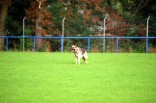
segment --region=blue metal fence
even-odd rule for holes
[[[156,39],[156,36],[152,36],[146,37],[148,36],[142,37],[138,37],[134,36],[136,37],[121,36],[113,36],[109,37],[97,36],[68,36],[64,37],[58,36],[0,36],[0,38],[4,38],[5,40],[5,47],[7,52],[8,50],[8,44],[9,40],[7,39],[12,38],[17,38],[15,39],[20,38],[29,38],[33,39],[33,51],[35,51],[36,45],[36,40],[37,38],[44,39],[60,39],[60,47],[61,47],[60,51],[63,52],[63,46],[61,45],[64,39],[87,39],[88,41],[88,52],[90,52],[90,45],[91,47],[90,40],[93,39],[105,39],[103,38],[108,39],[116,39],[116,53],[118,53],[119,49],[119,45],[118,40],[121,39],[145,39],[146,41],[146,53],[148,53],[148,40],[151,39]]]

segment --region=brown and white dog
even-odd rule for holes
[[[77,47],[76,45],[72,45],[71,47],[71,51],[74,53],[76,60],[76,64],[80,64],[80,59],[82,58],[85,62],[87,64],[88,55],[87,50],[86,50],[82,48]]]

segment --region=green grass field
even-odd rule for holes
[[[156,103],[156,54],[133,54],[97,53],[89,53],[89,60],[87,65],[81,61],[81,65],[76,65],[75,62],[74,55],[71,53],[42,53],[4,52],[0,52],[0,103]]]

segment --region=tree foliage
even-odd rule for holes
[[[0,35],[14,35],[22,35],[22,21],[25,16],[26,18],[26,24],[25,28],[26,32],[26,35],[46,36],[48,35],[52,36],[57,35],[61,35],[62,29],[62,20],[65,16],[65,35],[80,35],[84,36],[93,35],[98,35],[103,32],[102,30],[104,17],[107,17],[106,25],[107,27],[106,32],[108,35],[112,35],[125,36],[125,35],[132,36],[145,36],[146,29],[146,20],[149,15],[150,17],[150,26],[151,26],[149,31],[150,35],[155,36],[156,31],[154,27],[156,27],[156,4],[155,0],[139,0],[141,1],[135,0],[1,0],[0,3]],[[44,44],[44,41],[38,39],[36,44],[38,49]],[[4,40],[0,40],[0,44],[4,45]],[[2,46],[0,48],[2,51]]]

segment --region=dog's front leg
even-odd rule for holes
[[[80,59],[82,58],[78,58],[78,64],[80,64]]]

